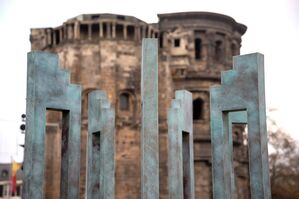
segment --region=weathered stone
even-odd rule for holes
[[[174,91],[185,89],[192,92],[194,109],[193,136],[194,140],[195,182],[195,198],[211,198],[211,157],[210,134],[209,91],[210,86],[220,83],[220,72],[232,68],[232,56],[240,54],[241,38],[247,28],[230,17],[220,14],[201,12],[187,12],[184,13],[158,14],[159,22],[155,24],[149,24],[134,17],[110,14],[98,14],[82,15],[68,20],[60,26],[55,28],[47,28],[31,29],[31,49],[58,53],[61,65],[71,72],[71,82],[82,84],[82,117],[81,140],[81,196],[84,197],[85,190],[87,131],[87,96],[90,91],[98,89],[105,90],[110,101],[116,112],[116,198],[123,199],[140,198],[140,152],[141,96],[140,88],[141,72],[141,42],[143,37],[159,37],[159,97],[159,130],[160,198],[167,198],[168,194],[167,183],[168,176],[167,171],[167,125],[166,121],[167,111],[174,96]],[[234,140],[236,153],[235,161],[240,168],[248,169],[248,164],[240,155],[247,155],[245,147],[239,140],[243,140],[242,128],[237,128],[238,140]],[[236,176],[236,182],[248,182],[248,176]],[[239,183],[243,190],[248,190],[248,186]],[[238,199],[247,197],[238,194]]]

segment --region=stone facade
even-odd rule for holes
[[[94,14],[82,15],[68,20],[58,27],[54,28],[39,28],[31,29],[30,41],[32,50],[52,52],[59,54],[60,65],[71,72],[71,81],[82,85],[82,120],[81,143],[81,194],[83,199],[85,192],[86,163],[87,123],[87,96],[90,91],[97,89],[105,90],[116,111],[116,198],[122,199],[131,198],[140,198],[140,145],[141,97],[140,88],[141,42],[143,37],[159,38],[159,107],[160,149],[160,198],[167,198],[167,110],[175,90],[186,89],[193,93],[194,157],[196,189],[196,198],[212,198],[211,159],[209,98],[209,87],[220,83],[220,72],[232,68],[232,56],[240,54],[241,37],[246,31],[246,26],[238,23],[231,17],[215,13],[199,12],[186,12],[184,13],[158,14],[159,23],[149,24],[134,17],[111,14]],[[234,126],[234,156],[237,193],[238,198],[249,198],[247,147],[244,143],[243,126]],[[59,181],[59,172],[55,165],[59,164],[59,159],[47,155],[47,161],[52,161],[53,167],[47,168],[47,172],[52,172],[51,179]],[[59,153],[59,147],[53,147],[53,141],[47,141],[46,153],[55,154]],[[48,139],[59,141],[59,130],[55,127]],[[49,112],[48,121],[53,128],[53,118],[60,118]],[[56,198],[49,196],[60,190],[52,187],[48,198]],[[49,177],[45,177],[47,182]]]

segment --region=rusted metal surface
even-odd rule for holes
[[[158,54],[157,39],[143,39],[142,46],[142,59],[141,82],[142,113],[142,121],[141,144],[141,199],[159,199],[159,158],[158,151],[159,153],[158,128]]]
[[[174,199],[194,199],[194,174],[193,151],[193,139],[192,98],[192,94],[185,90],[179,90],[181,91],[176,91],[174,100],[172,100],[171,107],[168,111],[168,176],[169,198]]]
[[[60,199],[72,199],[79,198],[80,153],[80,136],[81,102],[81,87],[70,83],[70,78],[69,73],[63,70],[59,69],[57,55],[41,52],[30,52],[28,56],[27,83],[26,128],[24,164],[24,176],[23,199],[38,199],[43,198],[43,193],[45,161],[44,153],[45,149],[45,137],[46,115],[46,110],[51,109],[58,110],[63,112],[63,120],[61,157],[61,171],[60,194]]]
[[[222,73],[222,82],[221,86],[212,87],[210,91],[211,109],[211,125],[212,147],[213,173],[213,198],[218,199],[222,198],[227,199],[234,198],[234,189],[232,153],[232,142],[231,123],[248,123],[248,129],[249,159],[251,198],[256,199],[267,198],[271,198],[271,194],[269,179],[268,152],[267,145],[266,119],[265,104],[264,74],[263,55],[258,53],[234,57],[233,63],[233,70]],[[231,112],[237,112],[238,116],[234,115],[230,116]],[[247,117],[244,116],[245,112]]]
[[[89,100],[88,109],[88,164],[87,197],[89,199],[97,199],[101,198],[106,199],[113,199],[115,196],[115,163],[114,159],[115,149],[115,113],[108,100],[105,91],[92,91],[88,96],[88,102]]]

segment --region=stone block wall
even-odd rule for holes
[[[144,37],[159,38],[159,112],[160,154],[160,198],[168,198],[167,179],[167,109],[176,89],[188,89],[193,95],[194,154],[196,193],[196,198],[212,198],[211,159],[209,98],[209,87],[220,83],[220,71],[231,69],[232,65],[232,56],[240,54],[241,36],[246,32],[246,26],[238,23],[231,17],[219,14],[203,12],[187,12],[183,13],[158,14],[159,22],[155,24],[149,24],[134,17],[114,14],[97,14],[81,15],[68,20],[59,27],[32,29],[30,38],[32,50],[37,50],[58,53],[61,66],[71,72],[71,81],[82,85],[82,114],[81,151],[81,199],[85,194],[87,126],[87,97],[89,92],[96,89],[105,90],[116,112],[116,198],[123,199],[140,198],[140,144],[141,98],[140,88],[141,60],[141,42]],[[236,184],[238,191],[238,198],[248,198],[249,189],[248,180],[248,162],[246,162],[246,147],[243,143],[243,130],[239,127],[234,144]],[[60,164],[59,160],[51,158],[52,165]],[[55,197],[59,191],[54,188],[51,198]],[[53,172],[59,167],[54,166],[46,171]],[[57,152],[49,150],[49,157]],[[50,182],[51,178],[45,180]],[[59,177],[55,178],[59,182]]]

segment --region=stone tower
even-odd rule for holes
[[[212,198],[211,167],[211,155],[209,117],[209,86],[220,83],[220,72],[232,68],[232,55],[239,55],[241,44],[241,36],[246,32],[246,26],[237,23],[233,18],[220,14],[201,12],[187,12],[184,13],[159,14],[159,23],[149,24],[134,17],[114,14],[92,14],[82,15],[68,20],[58,27],[54,28],[32,28],[30,38],[32,50],[53,52],[59,55],[61,65],[71,72],[71,81],[82,85],[82,120],[81,143],[81,194],[83,199],[85,190],[86,163],[87,121],[87,96],[90,91],[97,89],[105,90],[116,112],[116,198],[122,199],[129,198],[140,198],[140,127],[141,105],[140,86],[141,42],[143,37],[159,38],[159,107],[160,151],[160,198],[167,198],[167,109],[176,89],[187,89],[193,93],[194,145],[194,151],[196,191],[196,198]],[[243,134],[243,127],[234,127],[234,145],[236,185],[240,191],[237,198],[247,198],[249,193],[247,155]],[[49,112],[48,128],[50,136],[47,136],[47,161],[51,162],[52,167],[46,169],[46,183],[61,180],[58,174],[60,160],[52,154],[59,154],[59,147],[53,147],[54,143],[59,143],[59,124],[55,126],[55,118],[59,117]],[[47,198],[53,198],[60,191],[49,185],[52,189],[46,191]],[[48,176],[47,173],[54,173]]]
[[[219,14],[203,12],[186,12],[182,13],[159,14],[160,47],[163,54],[167,54],[174,90],[185,89],[193,93],[193,122],[194,144],[194,160],[196,191],[196,198],[212,198],[211,163],[211,152],[209,100],[209,88],[213,85],[220,83],[220,75],[221,71],[232,69],[232,56],[240,54],[241,41],[241,37],[246,31],[246,26],[238,23],[230,17]],[[248,192],[247,156],[246,148],[243,144],[244,139],[242,134],[243,130],[242,126],[234,125],[234,147],[235,163],[236,185],[239,192],[237,198],[247,198]]]

